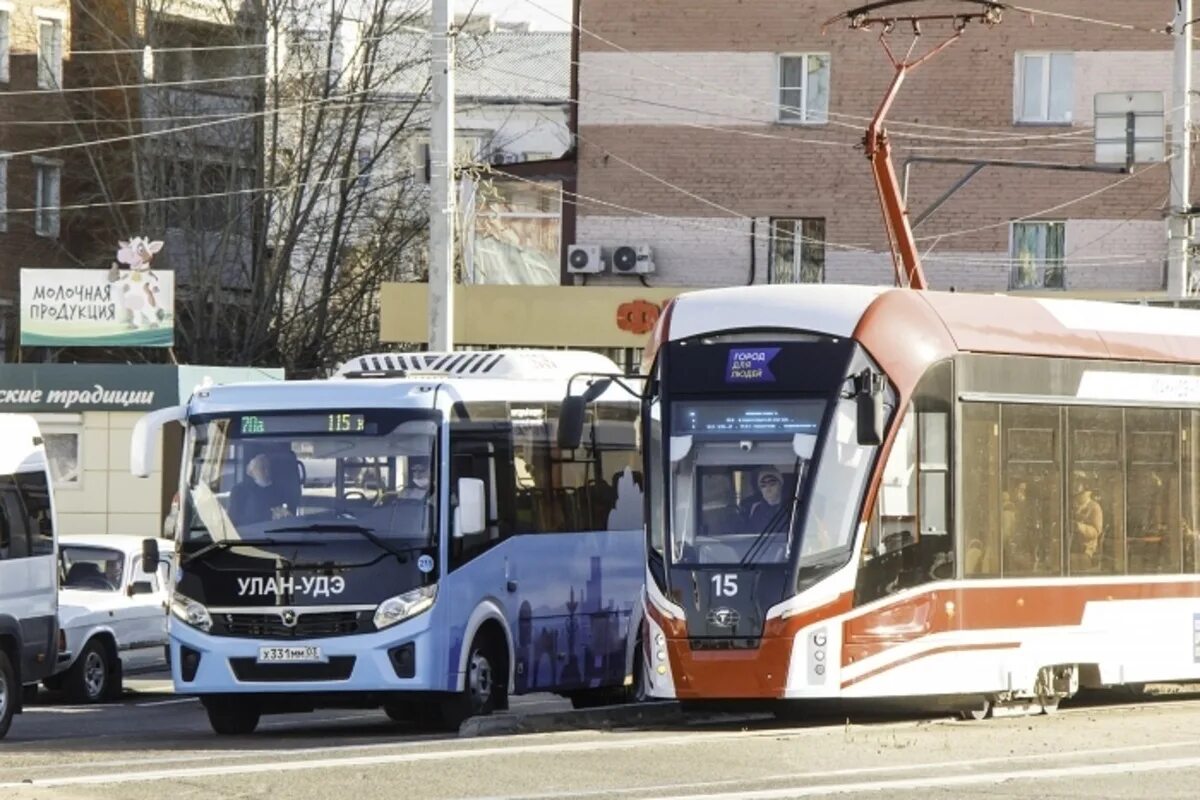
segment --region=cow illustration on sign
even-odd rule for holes
[[[143,237],[134,237],[130,241],[120,241],[117,256],[118,263],[114,262],[108,274],[109,283],[115,283],[113,297],[119,319],[130,328],[157,328],[167,312],[159,306],[158,297],[161,291],[158,278],[151,269],[151,262],[164,244],[160,241],[150,241]],[[122,270],[121,264],[126,265],[127,269]]]

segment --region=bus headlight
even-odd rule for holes
[[[434,584],[427,586],[421,587],[385,600],[379,604],[374,615],[374,624],[376,629],[380,630],[410,618],[427,610],[433,605],[438,587]]]
[[[205,632],[210,631],[212,626],[212,618],[206,607],[200,603],[175,592],[171,600],[171,610],[174,616],[190,626]]]

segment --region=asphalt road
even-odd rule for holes
[[[649,798],[742,800],[826,796],[910,798],[1193,798],[1200,794],[1200,698],[1074,707],[1054,715],[965,722],[938,717],[873,720],[818,719],[788,726],[760,717],[669,717],[644,727],[463,738],[427,733],[392,723],[380,712],[335,712],[267,718],[253,737],[214,737],[196,701],[141,691],[112,706],[86,708],[40,705],[15,721],[9,738],[0,744],[0,798],[20,800],[162,799],[257,798],[387,800],[394,798]],[[513,710],[527,719],[568,719],[561,701],[543,696],[529,699]]]

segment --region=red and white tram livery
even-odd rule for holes
[[[644,657],[649,694],[684,701],[892,698],[1049,708],[1080,687],[1190,680],[1200,675],[1200,312],[1103,303],[851,286],[809,285],[722,289],[681,295],[665,311],[646,353],[645,420],[648,528]]]

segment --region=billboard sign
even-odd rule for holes
[[[122,243],[110,270],[84,269],[21,269],[21,345],[57,347],[104,346],[169,347],[173,345],[174,321],[174,274],[169,271],[151,270],[151,261],[163,244],[138,237]]]

